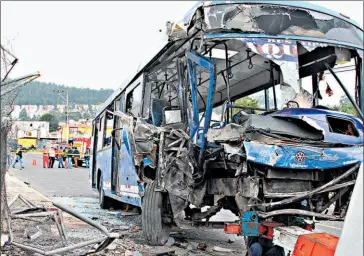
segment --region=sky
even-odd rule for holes
[[[6,47],[18,58],[19,62],[12,72],[13,77],[19,76],[39,71],[42,76],[37,80],[45,82],[51,82],[68,86],[117,89],[127,77],[136,73],[142,61],[150,60],[164,45],[168,41],[165,33],[166,21],[179,21],[193,5],[193,1],[164,1],[157,2],[129,1],[112,1],[108,2],[102,1],[54,1],[1,1],[1,43]],[[309,1],[344,14],[355,20],[363,27],[363,1]]]

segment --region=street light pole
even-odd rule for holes
[[[62,97],[63,101],[64,99],[66,103],[66,139],[68,143],[69,131],[69,93],[67,89],[66,92],[66,98],[63,98],[65,97],[60,94],[65,92],[62,90],[53,90],[54,93],[58,93],[60,97]]]
[[[68,143],[69,137],[69,98],[68,89],[66,92],[66,112],[67,110],[66,117],[66,138],[67,142],[65,143]]]

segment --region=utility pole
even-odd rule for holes
[[[68,89],[66,92],[66,141],[67,139],[66,143],[68,143],[69,137],[69,98]]]
[[[66,106],[66,139],[68,144],[69,134],[69,95],[68,88],[66,91],[60,90],[53,90],[54,93],[58,93],[61,98],[62,96],[62,99],[65,100]],[[62,93],[66,93],[66,98],[63,96],[62,95]]]

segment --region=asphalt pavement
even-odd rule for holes
[[[90,170],[83,167],[69,169],[58,168],[58,161],[55,161],[54,168],[43,168],[42,163],[42,155],[33,153],[23,153],[23,161],[24,169],[20,170],[20,164],[16,163],[16,168],[10,168],[10,173],[24,182],[30,183],[31,186],[43,194],[48,197],[97,197],[97,193],[92,190],[88,180]],[[36,161],[36,166],[32,165],[34,158]]]

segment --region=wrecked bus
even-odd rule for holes
[[[168,44],[134,76],[115,91],[99,110],[93,122],[90,184],[99,191],[101,208],[109,207],[113,199],[142,209],[143,232],[147,241],[156,246],[166,242],[171,227],[175,225],[182,228],[209,224],[209,219],[222,209],[228,209],[240,217],[240,234],[246,236],[261,236],[260,222],[270,220],[289,225],[312,226],[312,219],[342,220],[345,216],[360,164],[363,160],[363,111],[364,105],[363,78],[363,30],[350,18],[321,7],[303,2],[245,1],[198,2],[186,15],[181,23],[167,24]],[[114,128],[111,134],[104,132],[108,124]]]

